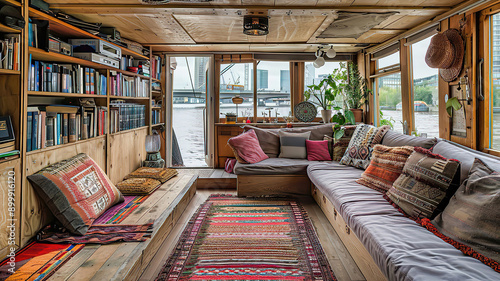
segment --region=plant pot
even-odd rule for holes
[[[321,114],[323,122],[326,123],[330,123],[330,122],[332,115],[332,110],[321,110]]]
[[[353,114],[355,118],[355,121],[356,123],[364,121],[363,120],[363,109],[350,109]]]

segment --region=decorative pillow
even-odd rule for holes
[[[35,190],[61,224],[70,232],[77,235],[84,235],[92,223],[97,218],[110,207],[125,200],[120,192],[111,182],[107,176],[97,164],[87,155],[82,153],[70,158],[47,167],[34,174],[27,177],[33,186]]]
[[[278,158],[288,158],[305,159],[307,156],[306,144],[306,140],[308,140],[310,136],[310,132],[298,133],[293,133],[280,131],[279,133],[281,146],[281,152]]]
[[[358,168],[365,169],[370,164],[370,160],[373,146],[380,143],[382,139],[385,134],[390,128],[390,126],[383,126],[379,128],[366,124],[362,124],[357,126],[355,130],[347,148],[344,155],[340,161],[341,164],[348,165]]]
[[[264,129],[253,126],[247,125],[243,127],[245,131],[252,129],[254,130],[256,134],[259,141],[259,144],[266,155],[270,158],[277,158],[279,154],[280,144],[280,139],[278,133],[280,129]]]
[[[344,130],[344,134],[340,139],[336,140],[334,140],[333,149],[332,160],[336,161],[340,161],[345,153],[356,128],[356,125],[351,125],[347,126],[343,126]]]
[[[331,161],[331,157],[328,150],[328,140],[318,141],[316,141],[306,140],[307,158],[308,161]]]
[[[477,252],[500,263],[500,174],[492,170],[483,162],[476,158],[470,171],[468,179],[461,185],[455,194],[450,200],[446,208],[431,223],[443,234],[455,240],[468,246]]]
[[[410,146],[396,147],[390,147],[378,144],[374,146],[370,164],[360,178],[356,182],[378,191],[385,193],[389,190],[401,174],[407,160],[414,150],[414,147]]]
[[[264,152],[260,146],[259,141],[256,134],[254,130],[252,129],[241,134],[237,136],[233,137],[228,140],[228,144],[233,150],[235,154],[237,160],[241,163],[256,163],[269,158]]]
[[[135,178],[150,178],[158,180],[162,183],[177,175],[178,173],[176,169],[162,168],[141,167],[125,177],[124,179]]]
[[[414,218],[428,218],[432,219],[446,207],[450,197],[454,194],[458,187],[460,174],[459,175],[460,162],[453,159],[447,159],[439,155],[433,154],[428,150],[415,146],[415,150],[408,159],[401,174],[386,194],[390,200],[391,200],[407,214]]]
[[[333,152],[334,138],[330,136],[326,135],[324,135],[323,139],[324,141],[328,141],[328,148],[330,156],[331,157],[333,156]]]
[[[117,184],[116,187],[125,195],[147,195],[151,193],[161,186],[161,182],[157,180],[149,178],[129,178]]]

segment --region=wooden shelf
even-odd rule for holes
[[[135,131],[145,129],[150,127],[148,126],[143,126],[141,127],[140,127],[132,129],[125,130],[110,134],[112,136],[123,134]]]
[[[154,110],[160,110],[163,108],[161,107],[155,107],[157,106],[151,108]]]
[[[136,100],[148,100],[151,98],[147,97],[134,97],[120,96],[116,96],[110,95],[109,97],[113,99],[119,99]]]
[[[0,75],[4,74],[7,75],[20,75],[20,71],[18,70],[2,69],[0,69]]]
[[[149,60],[149,58],[143,55],[131,50],[108,41],[104,40],[98,36],[92,34],[79,28],[65,22],[35,9],[30,7],[29,10],[29,16],[36,19],[46,20],[49,21],[50,30],[54,31],[60,34],[70,38],[88,38],[99,39],[110,43],[115,46],[119,47],[122,51],[122,55],[129,55],[139,59]]]
[[[70,93],[52,92],[32,91],[28,91],[28,95],[31,96],[39,96],[58,97],[69,97],[88,98],[107,98],[107,96],[105,95],[82,94],[76,93]]]
[[[0,159],[0,164],[7,163],[5,162],[15,161],[19,159],[20,159],[20,155],[18,154],[19,155],[15,155],[7,157]]]
[[[16,29],[12,28],[0,23],[0,32],[5,33],[21,33],[21,30]]]
[[[131,76],[135,76],[140,77],[140,78],[149,80],[151,78],[143,75],[128,71],[114,68],[110,68],[110,70],[111,70],[121,73],[125,75]]]
[[[48,147],[41,149],[30,151],[26,153],[27,157],[29,155],[46,152],[47,151],[58,149],[65,147],[90,141],[106,137],[106,135],[101,135],[103,136],[99,136],[91,138],[90,138],[83,140],[81,140],[71,143],[62,144],[49,147]]]
[[[160,80],[155,78],[151,78],[152,81],[155,82],[160,82],[161,84],[161,81]]]
[[[21,7],[21,3],[14,0],[0,0],[0,3],[7,4],[18,7]]]
[[[164,123],[159,123],[157,124],[152,124],[152,127],[160,126],[164,126],[166,124]]]

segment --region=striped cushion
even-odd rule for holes
[[[281,152],[278,158],[285,158],[304,159],[307,157],[306,140],[308,140],[310,136],[311,132],[297,133],[285,132],[281,131],[279,132],[281,147]]]
[[[358,183],[384,193],[391,188],[395,180],[399,177],[408,158],[414,150],[414,147],[410,146],[396,147],[390,147],[382,145],[376,145],[373,150],[370,164],[365,171],[357,181]]]
[[[429,150],[415,146],[415,150],[408,159],[401,174],[386,194],[388,198],[402,209],[405,213],[414,218],[428,218],[432,219],[446,207],[450,197],[454,194],[458,187],[460,179],[459,166],[460,168],[460,162],[456,160],[450,160],[438,155],[431,153]]]

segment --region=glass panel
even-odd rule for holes
[[[383,68],[397,64],[401,63],[400,62],[400,56],[399,51],[395,53],[385,57],[381,58],[377,60],[377,67],[378,69]]]
[[[257,116],[260,117],[265,116],[269,118],[269,113],[271,113],[271,120],[275,121],[276,117],[288,116],[291,110],[290,95],[290,75],[289,62],[281,62],[259,61],[257,67],[257,93],[258,103]]]
[[[439,98],[438,91],[438,69],[429,67],[425,62],[425,55],[430,43],[431,37],[411,45],[412,62],[414,109],[414,117],[417,134],[425,134],[429,137],[439,137],[439,113],[438,102]]]
[[[225,113],[234,113],[241,117],[253,117],[253,63],[239,63],[237,64],[234,63],[230,64],[221,64],[219,97],[220,107],[219,111],[221,118],[225,118]],[[238,95],[243,99],[243,103],[238,105],[232,103],[232,98]]]
[[[492,149],[500,150],[500,40],[499,36],[492,36],[492,43],[490,52],[491,54],[491,98],[491,107],[490,111],[492,117],[490,121],[491,131],[491,137],[490,135]],[[492,34],[496,35],[500,33],[500,14],[493,14],[491,22],[491,28]]]
[[[395,131],[403,133],[403,120],[402,113],[401,90],[401,73],[396,73],[398,74],[394,74],[377,78],[378,94],[378,98],[380,109],[380,121],[381,125],[392,125]]]
[[[206,76],[205,67],[209,60],[209,57],[176,57],[177,65],[173,75],[173,114],[172,123],[175,139],[173,143],[173,156],[172,161],[174,166],[200,167],[207,166],[205,160],[204,145],[205,141],[204,136],[204,121],[206,94]]]
[[[340,62],[326,62],[322,67],[318,68],[314,67],[312,62],[305,62],[304,86],[306,91],[308,85],[319,84],[321,80],[327,77],[328,75],[332,74],[334,70],[340,68]],[[337,104],[335,105],[342,107],[343,102],[342,97],[338,97]],[[318,117],[322,116],[321,115],[320,109],[318,109]]]

